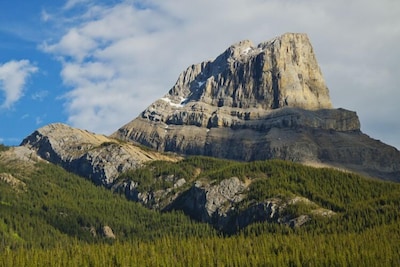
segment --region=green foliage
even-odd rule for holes
[[[284,215],[287,215],[293,217],[297,217],[301,215],[308,214],[310,214],[315,207],[315,204],[313,205],[309,203],[305,203],[305,202],[300,201],[298,202],[287,206],[284,211]]]
[[[109,142],[104,142],[100,144],[100,147],[105,147],[117,144],[117,142],[111,141],[107,141]]]
[[[294,233],[280,233],[242,234],[230,237],[222,237],[216,236],[199,238],[195,237],[184,238],[171,235],[148,241],[134,242],[116,242],[112,244],[81,244],[73,242],[47,250],[35,248],[10,251],[5,251],[0,259],[0,266],[142,266],[299,266],[397,266],[400,261],[399,227],[395,223],[385,226],[369,230],[362,233],[347,234],[339,233],[334,234]]]
[[[245,162],[239,162],[198,156],[194,156],[178,162],[165,162],[161,161],[153,162],[139,169],[122,174],[120,180],[130,179],[138,183],[139,191],[157,190],[172,187],[173,183],[170,177],[179,178],[185,178],[188,187],[196,179],[207,179],[211,181],[216,181],[235,176],[243,180],[247,178],[251,180],[246,199],[238,205],[240,209],[244,209],[254,202],[261,202],[269,198],[278,197],[282,198],[300,196],[307,198],[323,208],[333,210],[338,215],[326,222],[321,218],[314,218],[314,222],[310,224],[313,229],[336,229],[358,231],[366,228],[393,222],[400,218],[400,184],[369,179],[353,173],[349,173],[327,168],[315,168],[280,160]],[[310,213],[312,207],[308,204],[298,203],[289,207],[285,212],[293,216]],[[186,190],[186,186],[179,190]]]
[[[28,248],[35,247],[53,247],[59,244],[71,242],[71,238],[83,243],[104,242],[108,241],[100,235],[93,237],[89,230],[92,227],[99,230],[105,225],[111,226],[119,241],[138,240],[149,240],[172,234],[183,236],[209,236],[215,233],[209,225],[192,222],[180,212],[175,212],[162,214],[147,209],[136,203],[127,200],[123,197],[102,187],[98,187],[86,180],[65,171],[61,168],[51,164],[39,163],[28,178],[20,177],[19,173],[12,173],[26,183],[27,191],[16,193],[14,189],[6,183],[0,182],[0,210],[1,218],[0,222],[1,242],[12,248],[23,246]],[[17,242],[10,237],[16,234],[21,238]]]
[[[239,173],[243,173],[247,170],[240,168],[243,164],[233,161],[200,156],[192,156],[178,162],[156,161],[150,162],[142,168],[131,170],[123,173],[119,176],[118,180],[131,180],[138,183],[138,190],[141,192],[152,190],[165,189],[173,185],[171,178],[175,180],[183,178],[187,181],[192,181],[197,178],[205,178],[213,180],[221,180],[229,177],[236,176],[245,177]]]
[[[304,226],[293,229],[283,225],[268,223],[255,223],[235,235],[227,237],[217,233],[207,225],[193,222],[180,212],[160,213],[149,210],[120,196],[50,164],[41,163],[31,170],[18,170],[0,163],[0,172],[7,172],[26,183],[26,191],[18,191],[0,180],[0,266],[332,266],[396,266],[400,261],[400,184],[368,179],[358,175],[329,169],[317,169],[279,160],[250,162],[246,163],[202,157],[189,157],[179,162],[152,162],[141,168],[121,175],[120,180],[131,179],[139,183],[140,190],[153,190],[170,187],[176,179],[183,178],[189,182],[199,179],[217,181],[234,176],[251,182],[247,194],[247,200],[240,204],[245,208],[248,204],[279,196],[284,197],[302,196],[311,200],[321,207],[335,211],[336,215],[331,217],[313,216],[312,220]],[[308,213],[315,207],[301,201],[288,207],[286,212],[292,216]],[[89,233],[90,227],[99,230],[105,225],[110,225],[118,239],[114,241],[107,240],[99,234],[95,237]]]

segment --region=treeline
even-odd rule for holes
[[[361,233],[355,233],[315,234],[307,232],[298,233],[290,230],[287,234],[277,233],[265,233],[254,235],[241,234],[230,237],[187,237],[183,238],[173,235],[168,235],[149,241],[135,242],[116,242],[112,244],[86,244],[72,243],[46,250],[36,248],[11,251],[5,251],[0,259],[0,266],[133,266],[273,266],[397,266],[400,261],[399,227],[396,223],[381,227],[372,229]]]

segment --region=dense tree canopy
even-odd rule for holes
[[[122,196],[65,171],[60,167],[46,163],[38,163],[30,169],[16,167],[17,165],[0,163],[0,175],[9,174],[22,183],[14,186],[0,178],[0,266],[190,266],[242,266],[246,265],[301,266],[339,265],[368,266],[379,264],[383,266],[393,266],[400,262],[400,230],[399,224],[400,208],[400,185],[366,178],[358,175],[325,168],[317,169],[283,161],[261,161],[245,163],[202,157],[190,157],[179,162],[152,162],[142,168],[122,174],[120,179],[132,179],[138,182],[142,191],[171,186],[158,177],[173,175],[191,180],[200,179],[220,180],[234,176],[252,181],[247,197],[241,205],[278,196],[284,197],[296,195],[306,197],[322,207],[336,212],[335,216],[328,218],[316,216],[305,226],[293,229],[283,225],[267,223],[257,223],[232,236],[226,236],[207,225],[192,221],[181,212],[162,213],[146,209]],[[105,225],[112,227],[116,239],[107,238],[100,232]],[[302,213],[306,207],[299,205],[289,212]],[[1,146],[3,152],[7,147]]]

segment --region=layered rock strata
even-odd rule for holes
[[[288,33],[254,47],[250,41],[242,41],[230,47],[214,60],[192,65],[180,75],[176,83],[166,95],[156,101],[143,111],[140,116],[119,129],[112,136],[118,139],[142,144],[160,151],[172,151],[183,154],[202,155],[248,161],[275,158],[307,163],[330,165],[385,179],[400,181],[400,152],[394,148],[372,139],[361,132],[357,113],[343,109],[333,109],[328,90],[307,35]]]

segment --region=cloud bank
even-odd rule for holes
[[[305,32],[309,35],[329,88],[334,106],[356,110],[361,118],[362,130],[400,148],[400,128],[398,120],[394,114],[400,114],[400,92],[398,88],[400,81],[398,62],[400,51],[397,46],[400,40],[400,2],[392,0],[372,1],[360,1],[251,0],[159,1],[152,0],[140,1],[119,1],[111,5],[102,5],[90,0],[68,0],[63,10],[80,7],[82,13],[78,16],[57,18],[58,22],[66,21],[62,34],[55,40],[42,43],[43,50],[56,56],[62,64],[61,78],[70,91],[64,95],[68,121],[71,125],[107,135],[135,117],[152,102],[161,97],[172,87],[180,72],[191,64],[214,58],[230,45],[244,39],[250,39],[255,43],[268,40],[285,32]]]
[[[24,88],[28,78],[34,73],[38,71],[38,68],[32,64],[31,64],[29,60],[23,60],[17,61],[13,60],[0,65],[0,92],[2,92],[2,95],[0,95],[0,102],[1,100],[0,109],[8,109],[23,96],[24,92]]]

